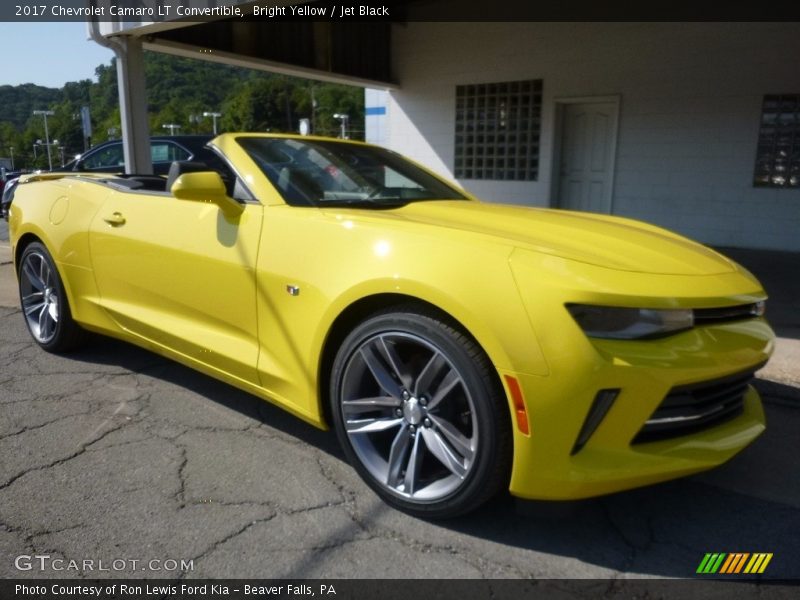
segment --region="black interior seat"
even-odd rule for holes
[[[277,187],[287,200],[313,205],[323,198],[323,188],[309,175],[301,170],[284,167],[280,171],[277,183]]]

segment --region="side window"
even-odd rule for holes
[[[395,170],[388,166],[384,167],[385,180],[383,184],[387,187],[423,190],[422,186]]]
[[[188,151],[174,143],[162,141],[160,142],[151,142],[151,159],[153,163],[179,161],[184,161],[189,159],[191,155]]]
[[[124,166],[124,158],[122,144],[114,144],[94,152],[90,152],[82,162],[83,169],[99,169],[111,167],[117,167]]]

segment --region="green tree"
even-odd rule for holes
[[[356,87],[324,83],[167,55],[147,52],[145,56],[145,73],[147,84],[149,122],[152,135],[169,133],[162,126],[171,122],[181,126],[180,133],[212,133],[212,120],[202,116],[204,112],[221,112],[223,116],[218,123],[219,131],[252,131],[297,132],[300,118],[307,118],[314,123],[316,134],[338,136],[341,124],[332,115],[340,112],[349,116],[349,137],[362,140],[364,128],[363,107],[363,90]],[[17,86],[0,86],[0,102],[4,107],[3,121],[0,125],[0,156],[8,155],[8,146],[15,147],[15,167],[47,168],[46,147],[37,145],[34,161],[34,143],[45,138],[42,117],[33,118],[32,111],[36,109],[54,110],[55,114],[48,119],[51,140],[58,139],[68,160],[85,149],[80,112],[83,106],[89,106],[93,128],[92,145],[121,135],[115,59],[95,68],[95,80],[71,81],[59,90],[28,84]],[[54,150],[54,166],[60,163],[59,150]]]

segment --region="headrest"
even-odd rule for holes
[[[172,161],[167,178],[166,187],[166,191],[170,192],[173,185],[178,178],[184,173],[208,171],[213,170],[205,162],[197,161]]]

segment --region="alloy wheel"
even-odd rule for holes
[[[40,252],[32,252],[25,255],[20,271],[20,294],[22,307],[29,330],[39,344],[46,344],[52,341],[56,334],[60,315],[60,303],[56,280],[52,269],[45,257]]]
[[[406,332],[395,331],[377,334],[363,340],[349,357],[342,376],[340,406],[345,431],[352,448],[371,476],[393,495],[415,503],[435,502],[457,493],[465,482],[475,462],[479,441],[474,400],[463,376],[444,352],[422,337]]]

